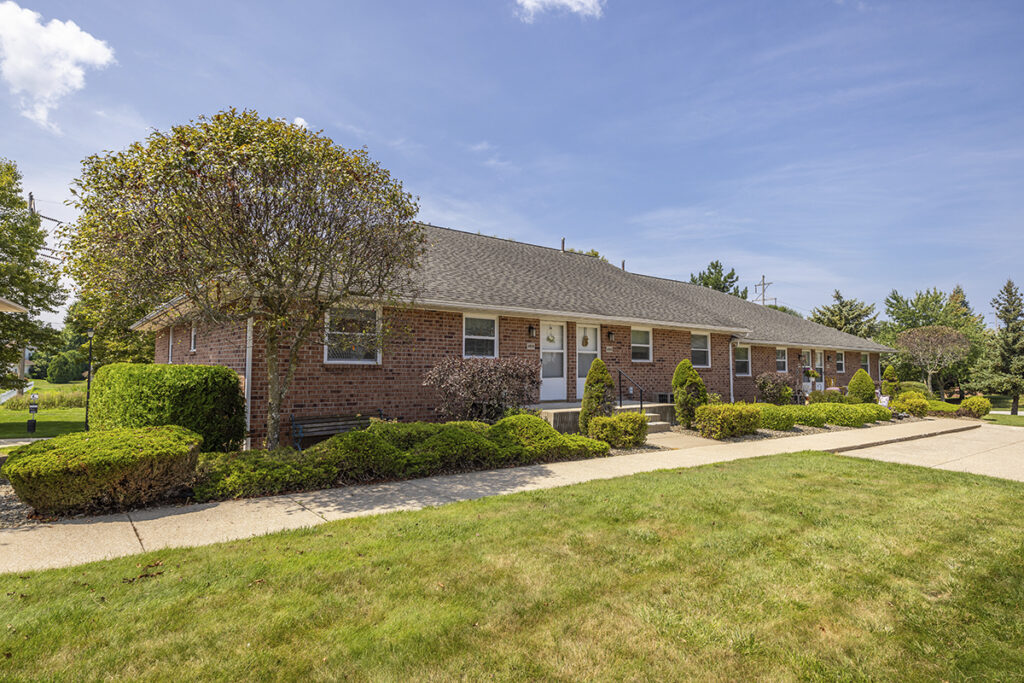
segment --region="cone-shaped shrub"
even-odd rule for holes
[[[861,367],[854,375],[849,382],[847,395],[852,403],[875,403],[875,385],[869,374]]]
[[[596,416],[610,416],[613,412],[615,387],[614,382],[605,364],[600,358],[595,358],[592,363],[586,377],[583,396],[579,418],[579,430],[582,435],[588,435],[590,419]]]
[[[685,428],[690,428],[694,419],[697,408],[708,403],[708,394],[705,384],[693,366],[690,360],[684,359],[677,366],[673,375],[672,384],[677,422]]]
[[[898,376],[893,366],[889,364],[882,375],[882,380],[881,394],[895,398],[900,392],[900,384]]]

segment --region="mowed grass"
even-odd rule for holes
[[[990,414],[982,418],[986,421],[996,424],[1011,426],[1024,427],[1024,414],[1020,414],[1015,416],[1011,415],[995,414]]]
[[[42,379],[32,379],[33,386],[29,391],[37,393],[59,391],[86,391],[86,380],[81,380],[60,384],[54,384]]]
[[[1004,395],[990,394],[985,396],[985,398],[989,399],[994,410],[1002,410],[1006,411],[1010,410],[1012,403],[1012,397],[1009,395]],[[1024,398],[1023,396],[1019,402],[1024,407]]]
[[[27,432],[28,410],[18,411],[0,409],[0,438],[17,438],[52,437],[71,432],[84,430],[85,408],[65,408],[63,409],[40,409],[36,417],[36,433]]]
[[[482,679],[909,679],[1019,679],[1024,661],[1024,485],[1007,481],[809,452],[649,474],[328,524],[321,527],[195,549],[168,550],[69,569],[0,577],[4,629],[0,629],[0,676],[44,678],[411,680]]]

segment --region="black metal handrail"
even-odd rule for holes
[[[620,370],[617,370],[618,374],[619,407],[623,407],[623,378],[626,379],[639,390],[640,413],[644,413],[644,401],[643,397],[644,391],[643,387],[632,378]]]

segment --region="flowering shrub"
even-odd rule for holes
[[[453,357],[438,362],[424,377],[424,385],[435,389],[438,400],[436,410],[445,420],[479,420],[495,423],[510,409],[520,409],[534,400],[540,385],[539,360],[533,361],[515,357],[496,359],[470,358],[465,359]]]

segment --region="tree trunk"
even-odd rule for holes
[[[281,409],[283,393],[279,373],[279,343],[277,330],[268,325],[265,347],[265,351],[267,367],[268,391],[268,408],[266,428],[265,447],[269,449],[276,448],[280,442],[280,429]]]
[[[932,381],[932,371],[929,370],[927,373],[927,380],[926,384],[928,391],[934,393]]]
[[[1018,415],[1019,402],[1020,396],[1015,393],[1012,399],[1011,408],[1010,414],[1015,416]]]

